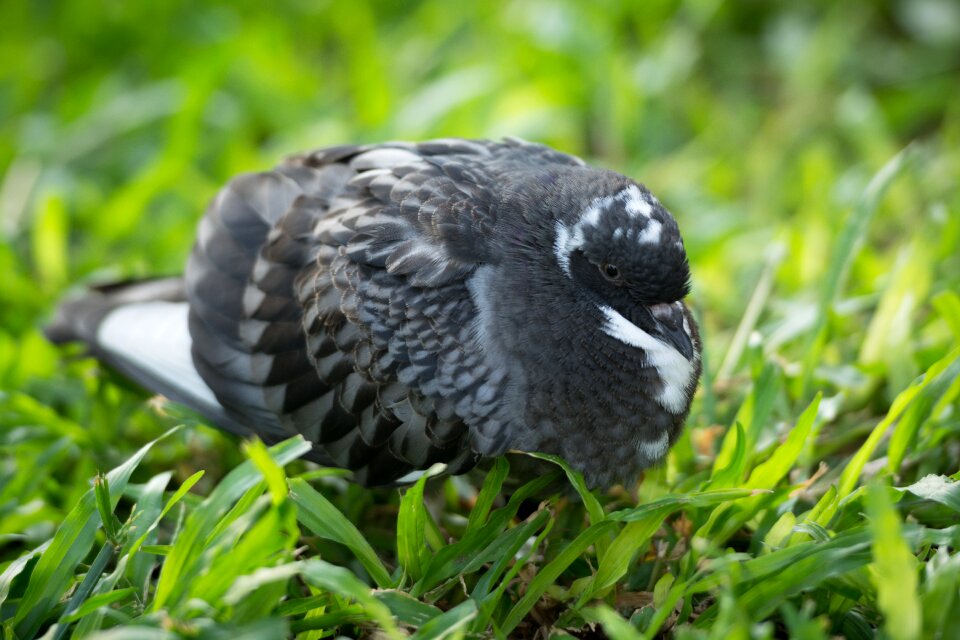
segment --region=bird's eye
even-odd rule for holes
[[[605,262],[600,265],[600,271],[606,279],[612,282],[619,282],[621,279],[621,273],[618,267],[611,263]]]

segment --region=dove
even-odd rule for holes
[[[690,267],[676,220],[645,186],[616,172],[592,167],[574,156],[521,140],[442,140],[337,146],[289,157],[273,170],[236,176],[216,195],[199,224],[193,249],[182,276],[103,285],[62,303],[45,332],[56,343],[82,341],[95,356],[149,390],[190,407],[222,430],[275,442],[300,434],[314,445],[307,459],[352,470],[355,481],[370,486],[391,485],[439,463],[451,474],[464,473],[482,460],[511,450],[559,454],[594,487],[635,480],[642,470],[661,461],[682,431],[701,372],[701,341],[694,318],[684,301],[690,289]]]

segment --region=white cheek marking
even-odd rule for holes
[[[649,219],[645,228],[638,234],[637,241],[642,244],[658,244],[660,241],[662,230],[662,225],[659,221],[652,219]]]
[[[648,441],[642,441],[640,440],[636,443],[638,451],[643,454],[649,459],[654,460],[658,460],[664,456],[669,446],[669,435],[665,430],[657,439]]]
[[[632,323],[611,307],[604,305],[597,305],[607,320],[601,328],[606,334],[628,345],[643,349],[647,359],[647,364],[655,368],[660,376],[664,387],[656,399],[666,410],[674,414],[681,414],[686,407],[687,389],[694,375],[694,363],[688,360],[673,347],[655,338]]]

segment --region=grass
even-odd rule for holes
[[[456,10],[438,0],[413,3],[165,3],[159,4],[3,3],[0,78],[0,580],[0,632],[3,638],[322,638],[327,636],[709,638],[955,638],[960,632],[960,420],[960,101],[960,13],[951,2],[680,3],[472,3]],[[241,444],[142,392],[77,353],[54,350],[38,332],[57,299],[79,282],[179,272],[205,203],[231,174],[270,166],[283,153],[348,141],[440,136],[527,136],[641,179],[675,212],[684,233],[694,272],[693,304],[706,340],[705,375],[684,436],[661,467],[649,470],[636,487],[595,495],[558,459],[545,460],[555,471],[532,479],[519,472],[523,458],[502,459],[466,478],[432,478],[402,490],[364,490],[334,471],[302,462],[304,442]]]

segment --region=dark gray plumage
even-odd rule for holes
[[[681,430],[700,372],[700,343],[694,320],[682,301],[688,290],[689,269],[676,221],[645,188],[617,173],[587,167],[578,158],[520,140],[497,142],[450,139],[427,142],[335,147],[291,158],[273,171],[237,177],[219,193],[199,225],[197,240],[183,278],[106,287],[64,305],[47,331],[54,341],[83,340],[99,356],[145,386],[191,406],[225,429],[274,441],[299,433],[315,444],[313,460],[353,469],[357,480],[368,485],[387,484],[439,462],[454,474],[471,468],[479,458],[515,449],[560,454],[597,486],[627,480],[663,457]]]

